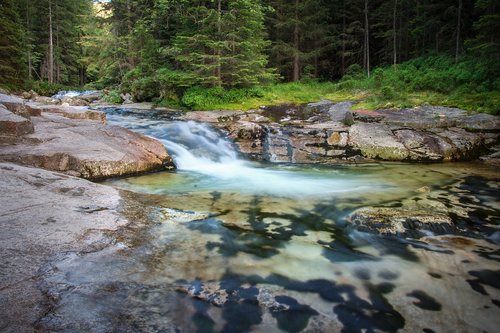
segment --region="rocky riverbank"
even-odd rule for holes
[[[27,100],[14,96],[0,94],[0,205],[2,209],[0,215],[0,302],[2,306],[0,313],[0,332],[31,332],[36,322],[50,307],[50,301],[40,287],[41,268],[49,260],[68,252],[80,253],[98,250],[113,243],[114,237],[110,234],[129,222],[122,214],[122,196],[113,188],[96,184],[80,178],[98,179],[173,168],[172,160],[160,142],[119,127],[106,125],[105,113],[82,107],[63,105],[51,105]]]
[[[46,268],[108,248],[121,249],[115,235],[120,228],[138,219],[124,214],[124,207],[138,199],[126,198],[114,188],[96,184],[81,178],[98,179],[173,168],[172,160],[160,142],[119,127],[106,125],[105,113],[86,106],[69,106],[78,102],[34,99],[29,101],[18,97],[0,94],[0,208],[0,302],[3,306],[0,315],[0,332],[44,331],[75,327],[109,327],[102,314],[97,313],[90,322],[85,314],[78,326],[73,326],[75,314],[66,312],[65,302],[77,294],[73,288],[94,288],[76,279],[73,284],[57,280],[67,273]],[[478,158],[498,143],[498,117],[486,115],[469,115],[458,109],[428,107],[408,110],[352,111],[352,102],[336,103],[324,101],[300,107],[294,106],[269,107],[254,111],[174,112],[170,110],[155,110],[168,115],[167,119],[188,120],[210,123],[231,137],[242,154],[262,161],[327,164],[378,160],[397,161],[452,161]],[[466,196],[471,182],[477,182],[476,177],[462,181],[446,190],[420,188],[415,195],[402,202],[370,205],[354,210],[341,221],[349,228],[391,237],[411,237],[426,241],[429,234],[470,236],[485,235],[489,242],[498,244],[498,232],[492,223],[483,222],[485,215],[494,217],[496,208],[486,209],[499,190],[492,180],[482,185],[482,195]],[[177,300],[180,293],[209,303],[214,302],[211,292],[224,296],[225,288],[203,284],[206,296],[194,293],[190,282],[167,291],[168,299]],[[281,289],[273,294],[263,288],[256,297],[260,307],[274,312],[288,309],[289,303],[269,302],[270,298],[280,300]],[[332,329],[342,329],[338,322],[330,318],[316,317],[310,323],[318,332],[325,323],[330,323]],[[169,205],[164,220],[184,224],[190,218],[173,214]],[[137,112],[151,112],[151,105],[127,105]],[[218,307],[225,307],[236,299],[230,298],[215,302]],[[79,267],[82,280],[89,274],[88,267]],[[272,286],[276,281],[263,279],[260,284]],[[135,290],[135,284],[125,284],[124,290]],[[132,324],[125,322],[117,326],[128,330]],[[102,292],[113,294],[116,289],[112,286]],[[185,203],[191,211],[196,203],[190,201]],[[140,205],[138,214],[145,218],[144,208]],[[150,201],[143,205],[155,209]],[[150,291],[147,286],[138,289]],[[279,282],[292,289],[286,282]]]
[[[109,177],[130,175],[145,172],[175,168],[172,160],[161,143],[153,139],[116,126],[106,125],[106,118],[104,113],[83,107],[76,107],[61,105],[47,105],[36,102],[29,102],[18,97],[0,94],[0,161],[9,162],[60,172],[88,179],[100,179]]]
[[[233,138],[241,153],[258,160],[274,162],[334,164],[351,162],[388,161],[425,162],[458,161],[472,160],[491,153],[491,147],[498,149],[500,125],[500,117],[484,114],[471,114],[459,109],[427,106],[410,109],[392,109],[372,111],[356,110],[354,102],[333,103],[327,100],[302,106],[287,105],[264,107],[258,110],[246,112],[229,111],[217,112],[190,112],[180,117],[183,119],[207,122],[225,131]],[[498,163],[497,157],[490,162]]]

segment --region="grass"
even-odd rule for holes
[[[195,110],[244,110],[256,109],[263,105],[292,104],[300,104],[325,100],[336,102],[351,100],[360,102],[353,107],[359,109],[372,110],[384,108],[406,108],[424,105],[435,105],[459,108],[473,112],[482,112],[494,114],[498,114],[500,105],[500,92],[453,92],[448,94],[432,91],[398,91],[389,94],[378,88],[367,86],[366,82],[361,81],[349,87],[344,87],[342,82],[338,83],[328,82],[303,82],[281,83],[260,87],[257,94],[245,94],[240,90],[232,94],[225,91],[206,89],[197,89],[189,102],[185,104],[186,96],[190,97],[189,90],[182,101],[185,103],[160,101],[159,105],[175,107],[183,106]]]
[[[374,69],[370,77],[366,77],[359,66],[352,66],[342,80],[335,82],[306,81],[302,82],[280,83],[244,89],[225,90],[221,88],[204,88],[196,87],[188,89],[177,103],[189,109],[200,110],[242,110],[255,109],[262,105],[271,105],[288,103],[299,104],[324,100],[339,101],[352,100],[361,101],[355,107],[369,110],[396,107],[412,107],[427,104],[461,108],[473,112],[500,114],[500,81],[498,74],[500,65],[495,62],[472,58],[465,58],[456,64],[453,58],[445,56],[430,56],[416,59],[398,65]],[[164,105],[169,101],[162,101]]]
[[[466,110],[472,112],[496,114],[500,114],[500,92],[468,93],[457,94],[459,93],[445,94],[428,91],[421,92],[414,92],[403,94],[399,96],[391,98],[387,98],[373,91],[370,96],[354,106],[357,109],[373,110],[387,108],[409,108],[424,105],[428,105],[454,107]]]
[[[349,91],[345,90],[339,90],[333,82],[322,82],[310,81],[304,82],[278,83],[256,88],[244,89],[235,89],[227,91],[216,88],[209,89],[197,88],[188,90],[182,99],[181,105],[194,110],[244,110],[255,109],[265,105],[290,104],[300,104],[319,101],[326,99],[333,101],[358,100],[364,100],[369,94],[365,91],[354,89]],[[159,105],[173,105],[165,101],[161,101]]]

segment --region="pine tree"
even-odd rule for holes
[[[500,53],[500,37],[498,32],[500,31],[500,6],[496,0],[476,0],[475,4],[477,13],[479,14],[479,18],[474,22],[473,26],[475,33],[475,37],[468,40],[467,43],[471,51],[478,55],[498,61]]]
[[[0,84],[21,84],[26,74],[25,58],[26,52],[23,42],[25,33],[19,15],[19,9],[15,0],[3,0],[0,4]]]
[[[233,0],[225,1],[219,0],[214,3],[204,5],[199,1],[192,1],[182,27],[175,37],[170,52],[182,71],[187,75],[183,76],[194,85],[198,84],[209,87],[241,87],[250,86],[270,79],[272,76],[266,68],[267,60],[264,51],[268,43],[265,38],[263,9],[260,0]]]

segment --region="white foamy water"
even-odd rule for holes
[[[94,90],[87,90],[83,91],[61,91],[51,97],[54,98],[61,99],[66,97],[71,98],[89,94],[95,93],[98,91]]]
[[[320,196],[331,193],[348,192],[380,188],[382,184],[376,184],[361,178],[332,177],[336,171],[331,169],[328,175],[312,171],[307,172],[288,169],[264,168],[241,159],[230,142],[208,125],[191,121],[166,121],[146,119],[138,114],[115,114],[108,115],[109,122],[140,132],[161,141],[165,146],[172,157],[179,171],[193,172],[207,176],[214,180],[216,189],[235,190],[248,193],[267,194],[282,196]]]

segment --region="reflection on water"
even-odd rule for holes
[[[217,137],[210,138],[217,148],[209,157],[195,154],[186,141],[178,142],[177,159],[185,162],[194,157],[206,160],[204,165],[184,164],[177,173],[161,173],[109,181],[110,185],[133,192],[127,213],[133,222],[118,238],[116,244],[101,251],[84,254],[69,254],[54,261],[45,275],[45,287],[48,294],[56,299],[55,308],[38,323],[41,330],[116,332],[489,332],[495,332],[500,323],[500,300],[498,172],[478,164],[422,165],[397,165],[389,164],[326,168],[252,165],[222,151],[230,148]],[[457,226],[460,235],[436,235],[429,231],[419,239],[360,232],[349,223],[349,215],[355,210],[369,206],[447,214]],[[143,119],[143,131],[161,131],[161,120],[151,124]],[[187,124],[195,132],[197,124]],[[139,124],[140,117],[130,123]]]

